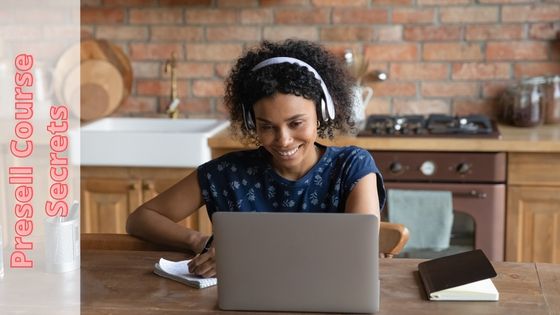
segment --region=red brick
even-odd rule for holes
[[[461,4],[470,4],[474,1],[472,0],[417,0],[417,5],[422,6],[434,5],[441,6],[449,6]]]
[[[391,25],[387,26],[383,25],[381,26],[375,26],[374,31],[373,40],[382,42],[383,41],[402,41],[403,37],[403,25]]]
[[[418,114],[427,115],[437,113],[446,114],[450,114],[450,105],[447,101],[441,100],[420,100],[400,99],[393,99],[393,114]]]
[[[242,46],[239,44],[191,44],[187,46],[187,60],[194,61],[230,61],[236,59],[241,55],[242,51]]]
[[[492,80],[494,81],[482,81],[483,86],[482,87],[482,94],[484,98],[497,98],[501,97],[501,96],[506,89],[506,88],[515,84],[517,82],[512,80],[508,81],[496,81]]]
[[[188,117],[210,117],[214,114],[212,108],[212,99],[188,98],[182,98],[179,107],[179,111],[183,113]]]
[[[523,28],[524,28],[522,24],[512,24],[508,25],[468,25],[466,29],[466,40],[508,40],[519,39],[523,38]]]
[[[477,97],[479,94],[479,90],[478,83],[458,82],[421,82],[421,95],[425,97],[458,97],[462,96]]]
[[[96,27],[96,37],[101,38],[113,40],[142,40],[144,41],[148,39],[148,28],[143,26],[137,26],[139,27],[131,26],[120,26],[122,25],[114,26],[105,26],[101,25]]]
[[[247,26],[208,26],[206,29],[206,36],[209,41],[257,41],[261,40],[261,35],[260,28]]]
[[[360,45],[356,42],[326,42],[322,44],[326,49],[334,55],[339,57],[342,61],[344,58],[344,54],[348,49],[352,50],[356,52],[360,52],[362,49],[361,45]]]
[[[107,7],[114,6],[129,7],[148,6],[152,6],[157,5],[157,0],[103,0],[103,6]],[[83,4],[83,0],[82,2],[82,6]]]
[[[323,41],[370,41],[373,37],[373,32],[371,27],[350,26],[335,26],[329,27],[321,28],[320,33],[320,40]]]
[[[396,44],[385,44],[365,45],[365,53],[366,57],[370,60],[377,61],[411,61],[418,60],[418,49],[417,44],[411,43],[400,43]]]
[[[348,7],[357,6],[364,7],[368,5],[368,1],[366,0],[343,0],[345,1],[337,0],[311,0],[312,5],[319,7],[326,6],[341,6]]]
[[[372,4],[375,5],[388,5],[392,6],[407,5],[412,5],[414,4],[414,0],[372,0]]]
[[[245,9],[241,11],[241,15],[240,19],[242,24],[269,24],[273,23],[273,14],[272,9]]]
[[[224,84],[223,80],[197,80],[193,82],[193,95],[197,97],[220,97],[224,95]]]
[[[151,26],[151,39],[154,41],[164,40],[181,41],[200,41],[204,40],[204,28],[200,26]]]
[[[479,23],[498,22],[498,7],[489,7],[481,6],[479,7],[464,7],[444,8],[440,8],[440,18],[443,23]]]
[[[261,0],[260,2],[260,6],[262,7],[275,6],[308,6],[309,4],[309,0]]]
[[[432,61],[437,60],[471,60],[475,61],[483,59],[483,55],[480,43],[467,43],[461,42],[463,43],[425,43],[423,53],[423,59]]]
[[[506,4],[525,3],[536,2],[539,0],[479,0],[477,1],[481,4]]]
[[[158,80],[138,80],[136,83],[136,91],[138,95],[149,96],[159,96],[170,95],[171,91],[171,82],[169,78],[168,79]],[[177,92],[180,97],[182,96],[189,95],[189,86],[187,81],[177,81]]]
[[[319,39],[319,34],[317,28],[313,26],[272,26],[268,27],[265,27],[263,31],[263,38],[270,40],[282,40],[290,38],[306,39],[307,40],[315,41]]]
[[[213,63],[183,62],[178,62],[176,71],[177,77],[182,79],[187,78],[208,78],[214,76]]]
[[[486,58],[489,60],[547,60],[547,55],[548,47],[547,43],[537,42],[488,42],[486,49]]]
[[[520,63],[514,65],[514,72],[515,78],[521,78],[539,76],[543,76],[556,75],[560,73],[560,63],[556,62],[526,62]]]
[[[101,0],[81,0],[80,2],[80,6],[97,7],[99,7],[101,4]]]
[[[348,9],[336,8],[333,10],[332,17],[333,23],[368,24],[373,24],[388,23],[388,13],[386,9],[367,9],[363,8],[355,9]]]
[[[238,22],[238,12],[234,10],[230,9],[187,9],[185,13],[186,24],[234,24]]]
[[[142,78],[159,78],[163,71],[163,67],[160,62],[153,62],[141,61],[139,62],[132,62],[132,66],[134,77],[135,79]]]
[[[556,40],[560,33],[560,24],[548,23],[538,23],[530,25],[529,36],[530,39],[545,40],[552,40],[552,41]]]
[[[482,114],[488,115],[489,117],[494,118],[498,117],[499,108],[497,99],[457,99],[453,101],[453,114],[456,115]]]
[[[229,63],[216,63],[214,67],[216,73],[219,78],[225,78],[228,76],[233,65]]]
[[[190,7],[194,6],[205,7],[210,7],[212,4],[212,0],[159,0],[159,6],[177,6],[186,7],[186,6]]]
[[[502,20],[505,22],[543,22],[548,21],[555,22],[560,20],[560,6],[552,4],[533,4],[535,5],[519,6],[502,6]]]
[[[378,97],[395,96],[399,97],[408,96],[416,96],[416,83],[404,82],[386,81],[381,83],[373,85],[374,91],[374,96]]]
[[[174,8],[153,8],[149,9],[130,9],[129,14],[129,22],[132,24],[175,24],[183,22],[183,16],[182,11]]]
[[[407,24],[417,24],[434,23],[435,19],[435,10],[431,8],[408,9],[408,8],[404,9],[394,8],[392,15],[392,23]]]
[[[133,60],[164,60],[169,58],[174,51],[178,59],[183,59],[184,54],[183,50],[183,46],[180,44],[149,44],[134,43],[130,45],[130,55]]]
[[[443,80],[448,78],[448,74],[449,70],[447,64],[439,63],[393,63],[390,68],[389,78],[393,80]]]
[[[124,101],[111,116],[125,116],[123,115],[128,114],[135,113],[133,114],[143,113],[147,113],[151,114],[157,111],[157,98],[153,97],[131,96],[124,100]]]
[[[501,79],[506,79],[510,78],[510,63],[459,63],[453,65],[452,74],[452,79],[467,80],[478,80]]]
[[[306,24],[310,25],[317,24],[325,24],[329,23],[329,17],[330,9],[311,9],[307,10],[297,9],[280,9],[275,11],[274,18],[274,22],[277,24]]]
[[[461,40],[461,26],[446,25],[444,26],[409,26],[405,27],[403,36],[405,40],[414,41],[440,41]]]
[[[218,0],[217,6],[220,7],[233,7],[237,8],[250,7],[257,7],[258,5],[258,0]]]
[[[375,89],[374,91],[374,96],[365,110],[366,116],[368,116],[374,114],[387,114],[385,115],[391,114],[391,110],[390,101],[386,98],[381,98],[376,96],[375,93]]]
[[[123,23],[125,14],[124,10],[120,8],[98,8],[82,7],[80,10],[81,24],[108,24]]]

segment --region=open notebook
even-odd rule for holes
[[[188,272],[188,263],[190,260],[177,261],[177,262],[167,260],[163,258],[160,258],[159,262],[156,263],[154,267],[154,273],[160,276],[177,281],[182,283],[199,289],[217,285],[217,278],[203,278],[192,274]]]

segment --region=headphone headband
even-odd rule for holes
[[[313,74],[316,79],[320,81],[321,89],[322,87],[323,96],[321,100],[321,115],[322,121],[326,122],[330,120],[334,120],[335,116],[335,108],[333,103],[332,98],[323,80],[317,71],[311,66],[305,62],[296,58],[288,57],[271,57],[273,58],[266,59],[262,61],[253,67],[250,71],[255,71],[267,66],[276,64],[285,63],[297,64],[298,65],[304,67]],[[251,109],[245,108],[243,114],[245,122],[247,129],[252,129],[255,127],[250,110]]]

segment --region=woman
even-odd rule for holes
[[[176,224],[205,204],[210,218],[215,211],[327,212],[368,213],[377,215],[385,200],[385,192],[381,176],[370,154],[365,150],[355,147],[327,147],[316,143],[317,137],[333,139],[335,131],[352,131],[354,124],[352,120],[351,91],[353,81],[340,61],[320,46],[306,41],[288,40],[280,43],[265,42],[238,60],[226,82],[225,102],[229,109],[232,132],[242,141],[257,144],[259,149],[231,153],[199,166],[197,170],[166,191],[139,207],[128,219],[127,230],[130,234],[155,242],[200,253],[189,264],[190,272],[207,278],[215,275],[214,249],[211,245],[211,238]]]

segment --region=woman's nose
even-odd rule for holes
[[[286,146],[291,143],[293,138],[292,137],[290,131],[285,128],[279,128],[276,134],[276,142],[281,146]]]

